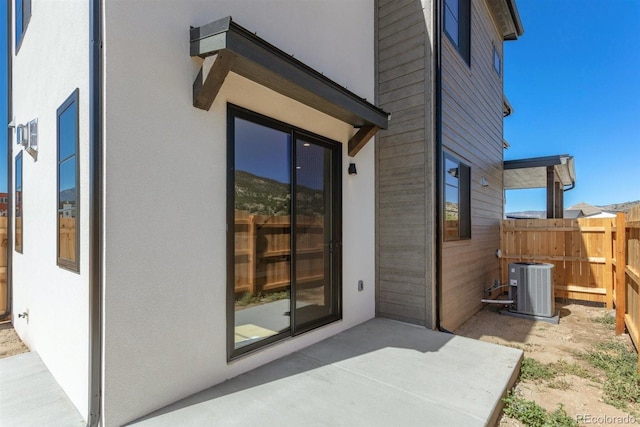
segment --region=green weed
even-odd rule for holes
[[[581,358],[586,361],[594,367],[603,371],[606,377],[603,388],[606,402],[618,408],[623,409],[627,408],[629,403],[636,403],[640,402],[640,376],[638,372],[638,357],[636,353],[621,343],[613,341],[598,344],[593,350],[580,354]]]
[[[578,422],[569,416],[564,409],[561,403],[554,412],[550,413],[535,402],[527,400],[511,392],[502,400],[505,404],[504,410],[504,414],[519,421],[528,426],[535,427],[575,427],[579,426]]]
[[[605,313],[605,314],[599,317],[592,319],[593,322],[602,324],[603,325],[607,327],[607,329],[613,330],[615,327],[616,320],[614,316],[612,316],[608,313]]]
[[[557,372],[553,364],[544,364],[540,362],[535,359],[527,357],[523,360],[521,368],[520,379],[525,380],[537,381],[546,380],[550,380],[554,378]]]

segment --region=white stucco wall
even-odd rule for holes
[[[13,105],[16,124],[23,124],[35,118],[38,122],[39,154],[36,162],[27,152],[23,152],[23,254],[13,252],[13,322],[17,332],[32,351],[36,351],[83,416],[87,416],[88,342],[88,142],[89,17],[88,2],[80,0],[60,1],[32,0],[32,15],[19,52],[13,59]],[[80,189],[80,274],[57,267],[57,198],[57,175],[56,109],[79,87]],[[11,149],[14,158],[23,148],[14,144]],[[17,317],[18,313],[29,312],[29,321]]]
[[[189,26],[200,26],[229,15],[238,23],[363,97],[374,99],[374,68],[373,3],[368,0],[332,1],[167,1],[107,2],[105,8],[105,130],[106,147],[105,258],[104,425],[120,425],[174,401],[318,341],[374,317],[374,181],[373,140],[356,157],[358,176],[349,176],[346,172],[349,160],[345,143],[343,151],[343,320],[295,338],[285,340],[232,363],[226,362],[226,133],[227,101],[344,143],[354,132],[352,127],[231,73],[209,112],[192,107],[192,84],[199,69],[200,60],[189,57]],[[357,292],[357,279],[365,280],[365,291]]]

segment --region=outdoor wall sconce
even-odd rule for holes
[[[489,184],[486,178],[484,177],[482,177],[481,182],[482,187],[489,187]]]
[[[22,146],[37,162],[38,146],[38,135],[37,126],[38,120],[34,119],[27,123],[15,125],[13,119],[9,126],[11,128],[16,128],[16,143]]]
[[[351,175],[357,175],[356,163],[350,163],[348,169],[348,174]]]

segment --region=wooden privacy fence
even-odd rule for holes
[[[617,225],[619,245],[617,242],[616,247],[619,261],[615,263],[616,279],[614,283],[614,300],[616,304],[616,334],[624,333],[625,324],[637,350],[640,343],[640,300],[639,296],[640,280],[640,207],[634,207],[626,217],[619,215]]]
[[[607,307],[611,308],[614,282],[613,268],[615,263],[615,251],[613,245],[615,233],[615,218],[583,218],[581,219],[542,219],[506,220],[502,221],[501,242],[501,277],[503,284],[508,282],[508,264],[514,262],[531,262],[550,263],[554,265],[555,296],[590,301],[606,303]]]
[[[640,207],[635,207],[627,215],[620,213],[614,218],[503,220],[501,228],[501,277],[503,284],[508,282],[508,264],[514,262],[541,262],[554,264],[555,296],[567,298],[605,303],[607,308],[616,307],[616,334],[622,334],[626,326],[637,350],[640,342]]]
[[[276,216],[252,215],[245,211],[236,210],[235,215],[235,294],[248,292],[255,296],[265,292],[287,289],[290,285],[291,259],[291,217],[287,215]],[[324,232],[323,217],[305,216],[298,216],[296,223],[296,284],[301,285],[311,285],[323,282],[324,276]]]

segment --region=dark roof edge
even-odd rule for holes
[[[505,0],[507,4],[513,23],[515,27],[516,33],[506,36],[504,40],[515,40],[524,33],[524,29],[516,4],[516,0]]]
[[[558,155],[542,157],[524,159],[510,160],[506,160],[503,162],[505,170],[530,168],[539,167],[553,166],[562,164],[574,158],[566,153],[562,155]]]

